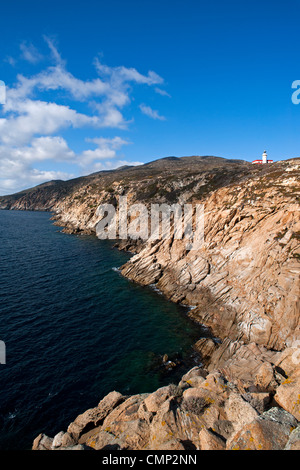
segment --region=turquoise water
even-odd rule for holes
[[[198,360],[196,356],[191,357],[193,343],[206,333],[187,319],[186,308],[173,304],[149,287],[141,287],[122,277],[116,269],[128,260],[130,255],[115,249],[111,241],[100,241],[96,237],[68,235],[52,224],[49,213],[35,212],[0,211],[0,339],[6,344],[6,365],[0,365],[1,386],[0,391],[0,449],[30,449],[34,438],[42,431],[51,436],[62,430],[80,413],[96,405],[109,391],[116,390],[125,394],[150,392],[163,385],[177,380],[187,367],[192,367]],[[161,365],[161,359],[164,354],[180,359],[181,365],[169,374]]]

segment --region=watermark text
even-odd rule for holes
[[[4,105],[6,102],[6,88],[5,84],[1,79],[0,82],[0,104]]]
[[[297,104],[296,105],[300,103],[300,80],[294,80],[292,84],[292,89],[297,89],[292,93],[292,97],[291,97],[293,104]]]
[[[152,204],[148,207],[141,203],[128,205],[127,196],[119,196],[119,203],[117,208],[112,204],[102,204],[97,208],[96,215],[101,218],[96,227],[96,233],[98,238],[115,240],[116,239],[138,239],[154,241],[154,240],[181,239],[186,240],[186,250],[193,250],[200,249],[204,241],[204,204],[182,204],[175,203],[170,205],[165,203],[161,204]]]
[[[0,340],[0,364],[6,364],[6,346],[4,342]]]

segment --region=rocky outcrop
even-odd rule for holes
[[[300,343],[300,302],[299,263],[300,249],[299,238],[300,228],[299,205],[295,200],[295,166],[293,172],[288,165],[283,173],[285,189],[291,177],[290,192],[282,193],[281,180],[263,176],[244,185],[232,185],[214,191],[204,202],[205,240],[202,248],[196,251],[187,251],[184,240],[169,239],[147,243],[143,249],[126,263],[121,269],[123,275],[141,284],[153,284],[171,300],[193,306],[189,314],[192,319],[210,328],[221,341],[210,345],[209,352],[210,368],[225,367],[234,375],[244,379],[253,375],[263,359],[275,360],[276,353],[291,345]],[[203,357],[207,356],[207,339],[196,345],[198,350],[203,350]],[[298,177],[300,172],[297,165]]]
[[[151,393],[128,396],[123,396],[117,392],[112,392],[102,399],[96,407],[86,411],[75,419],[68,427],[66,431],[61,431],[52,438],[41,433],[33,442],[32,450],[168,450],[172,451],[199,450],[300,450],[300,440],[299,403],[293,401],[299,392],[299,380],[294,378],[284,379],[285,371],[277,372],[275,364],[263,363],[260,370],[252,382],[246,382],[241,379],[230,381],[224,372],[216,370],[210,372],[197,366],[184,375],[179,383],[165,386]],[[299,377],[299,368],[295,377]],[[286,386],[290,390],[286,393]]]
[[[300,165],[298,159],[266,165],[256,165],[210,157],[193,157],[178,159],[166,159],[139,167],[96,174],[64,184],[56,182],[17,195],[0,198],[0,208],[11,209],[52,210],[54,223],[67,233],[94,234],[99,220],[97,208],[100,203],[112,203],[117,209],[119,196],[126,195],[130,204],[143,202],[148,208],[151,203],[204,204],[204,244],[197,250],[189,250],[185,241],[173,238],[148,241],[126,239],[117,243],[118,247],[135,253],[120,271],[126,278],[143,285],[153,285],[172,301],[190,306],[189,317],[211,330],[211,338],[199,338],[194,347],[200,354],[209,379],[195,371],[177,387],[162,390],[151,396],[121,397],[106,408],[102,404],[75,420],[72,427],[53,441],[45,436],[38,436],[34,448],[66,448],[66,444],[56,444],[64,438],[69,447],[86,446],[100,449],[112,446],[123,448],[183,449],[189,446],[196,448],[268,448],[296,448],[299,444],[299,390],[300,300],[299,264],[300,258]]]

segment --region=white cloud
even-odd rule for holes
[[[0,147],[0,190],[5,192],[10,191],[15,191],[53,179],[67,179],[74,175],[61,171],[56,171],[38,170],[32,166],[38,163],[45,161],[50,161],[62,162],[73,161],[76,157],[75,153],[69,148],[65,140],[58,136],[54,137],[44,136],[46,137],[34,138],[30,146],[17,147],[13,147],[2,145]]]
[[[163,96],[167,96],[167,97],[171,98],[171,95],[166,91],[165,90],[158,87],[156,87],[155,86],[154,91],[157,93]]]
[[[16,147],[0,145],[0,190],[2,194],[6,194],[20,190],[53,179],[68,179],[75,176],[74,174],[61,171],[55,171],[39,170],[33,167],[38,163],[50,161],[72,164],[81,169],[79,174],[84,175],[105,169],[113,169],[128,164],[136,165],[141,162],[130,162],[121,160],[117,152],[125,145],[131,144],[130,142],[118,136],[111,138],[98,137],[85,140],[95,145],[96,149],[89,149],[77,154],[69,147],[65,139],[59,136],[44,136],[33,139],[30,145]]]
[[[35,169],[28,169],[25,171],[21,171],[3,179],[0,179],[0,191],[1,195],[10,194],[41,184],[48,181],[57,180],[66,180],[74,177],[74,174],[60,171],[47,171]]]
[[[6,105],[3,107],[7,111],[14,111],[8,118],[0,119],[0,142],[9,145],[23,145],[29,142],[34,135],[47,135],[52,134],[62,129],[70,127],[78,128],[85,126],[98,126],[99,118],[95,116],[88,116],[80,113],[66,106],[54,103],[28,99],[24,101],[12,101],[10,98],[10,92],[8,89]],[[18,116],[14,115],[18,112]]]
[[[77,153],[69,147],[68,143],[59,133],[76,129],[127,129],[133,118],[125,118],[124,109],[133,101],[133,87],[142,85],[152,87],[163,84],[164,80],[153,71],[143,74],[134,68],[128,68],[124,66],[112,67],[102,64],[98,58],[93,62],[99,77],[88,80],[78,78],[68,71],[54,40],[45,36],[44,38],[49,48],[52,64],[32,76],[18,75],[15,84],[6,87],[6,104],[0,108],[0,126],[0,194],[14,192],[53,179],[65,179],[75,176],[67,171],[48,171],[47,164],[54,162],[65,168],[73,167],[75,173],[85,174],[103,169],[112,169],[120,166],[141,164],[141,162],[128,162],[119,152],[122,147],[129,144],[128,140],[117,136],[112,138],[99,137],[85,140],[91,147]],[[32,44],[24,41],[20,46],[22,59],[34,64],[46,59]],[[141,110],[152,118],[164,120],[165,118],[149,107],[142,105]],[[63,104],[55,101],[55,92],[60,92],[56,95],[63,99]],[[80,104],[80,111],[85,107],[88,111],[80,113],[77,109],[76,102]],[[9,63],[16,65],[16,61],[11,57]],[[51,100],[47,100],[47,94],[51,94]],[[66,104],[69,99],[70,105]]]
[[[22,154],[23,161],[31,163],[49,160],[55,161],[57,162],[62,161],[66,162],[70,161],[74,161],[75,154],[68,146],[67,142],[62,137],[58,136],[51,137],[49,136],[45,136],[43,137],[35,138],[29,147],[17,150]]]
[[[64,66],[65,64],[65,62],[58,51],[57,47],[55,44],[55,39],[50,37],[46,35],[43,36],[43,37],[49,48],[51,53],[52,58],[56,64]]]
[[[157,110],[153,110],[150,106],[147,106],[143,104],[142,103],[139,107],[143,114],[144,114],[153,119],[158,120],[165,120],[167,119],[163,116],[159,115],[158,111]]]
[[[123,66],[111,67],[105,65],[100,62],[99,58],[96,58],[94,63],[98,72],[100,76],[106,77],[110,77],[112,83],[117,83],[134,82],[140,84],[145,84],[149,85],[162,84],[164,81],[162,77],[161,77],[153,71],[149,71],[147,75],[143,75],[134,68],[128,68]]]
[[[113,138],[102,138],[104,137],[88,138],[86,140],[87,142],[91,142],[97,144],[98,146],[105,147],[110,147],[114,149],[120,149],[123,145],[127,145],[131,143],[130,142],[117,136]]]
[[[55,179],[61,179],[65,180],[73,177],[74,174],[61,171],[54,171],[40,170],[32,167],[28,162],[23,159],[18,158],[17,151],[15,155],[10,154],[3,157],[4,150],[3,147],[0,151],[0,194],[10,194],[39,184],[48,181]]]
[[[96,148],[83,151],[78,157],[78,164],[86,171],[98,171],[96,168],[102,167],[103,163],[98,162],[100,161],[107,160],[111,160],[117,158],[117,151],[123,146],[131,143],[117,136],[113,138],[104,138],[102,137],[90,139],[85,139],[89,142],[96,144]]]

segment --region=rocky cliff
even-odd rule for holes
[[[95,211],[100,203],[118,204],[118,196],[127,195],[129,203],[204,203],[204,243],[198,251],[188,251],[184,240],[170,239],[149,241],[125,240],[117,243],[120,249],[127,249],[136,254],[120,269],[123,275],[143,285],[154,285],[172,301],[192,306],[189,314],[193,320],[210,328],[216,340],[199,338],[194,348],[202,355],[203,369],[191,372],[191,380],[184,378],[180,384],[148,396],[124,397],[114,394],[78,419],[63,438],[74,445],[84,445],[98,449],[111,446],[113,437],[120,448],[197,448],[260,448],[281,448],[299,445],[299,432],[290,433],[292,428],[297,428],[299,419],[299,370],[298,351],[300,344],[299,262],[300,256],[300,221],[299,212],[300,160],[296,159],[267,165],[252,165],[246,162],[209,157],[165,158],[146,165],[99,173],[68,182],[53,182],[15,195],[0,198],[0,208],[10,209],[49,210],[54,213],[53,221],[68,233],[94,233],[99,217]],[[58,447],[50,439],[40,435],[33,448]],[[265,429],[272,442],[262,444],[258,436],[263,435]],[[279,426],[284,434],[279,444],[276,437]],[[72,430],[81,420],[85,423],[79,432]],[[148,404],[153,400],[159,400],[159,405]],[[91,426],[93,433],[86,435]]]

